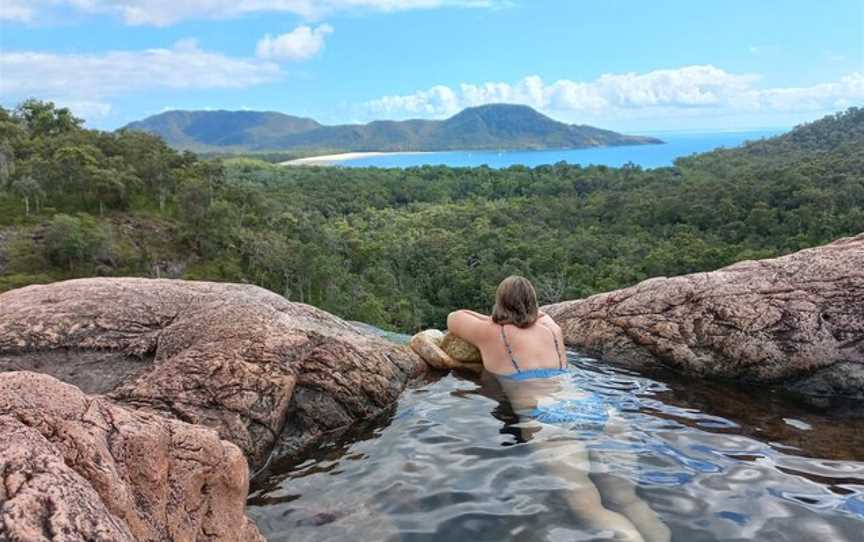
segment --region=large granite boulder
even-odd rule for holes
[[[408,382],[425,371],[427,365],[406,346],[396,345],[308,305],[290,302],[267,290],[248,285],[127,278],[93,278],[27,287],[0,294],[0,371],[32,371],[50,374],[89,393],[104,394],[116,403],[216,429],[221,437],[239,446],[254,469],[263,465],[276,444],[285,453],[295,453],[325,434],[377,414],[392,405]]]
[[[138,540],[165,541],[190,540],[260,541],[264,539],[244,513],[249,481],[247,464],[239,447],[220,439],[215,431],[153,414],[123,408],[106,399],[86,395],[78,389],[46,375],[23,371],[0,373],[0,540],[132,542]]]
[[[625,289],[543,307],[562,327],[567,344],[592,356],[637,367],[660,365],[701,376],[779,383],[800,392],[821,395],[845,395],[864,398],[864,234],[770,260],[740,262],[717,271],[670,278],[655,278]]]

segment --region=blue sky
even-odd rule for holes
[[[89,126],[109,129],[169,109],[239,109],[272,110],[316,118],[325,123],[364,122],[379,118],[444,118],[467,106],[504,101],[528,104],[560,120],[638,133],[667,130],[718,130],[791,126],[852,105],[864,105],[864,0],[799,1],[795,0],[654,1],[504,0],[5,0],[0,3],[0,104],[8,108],[28,96],[54,100],[86,118]]]

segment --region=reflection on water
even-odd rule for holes
[[[321,449],[301,463],[276,464],[267,478],[257,481],[249,500],[249,513],[269,540],[552,540],[600,540],[611,535],[582,526],[566,503],[570,482],[542,466],[552,449],[564,453],[579,440],[591,450],[591,477],[629,481],[669,527],[674,541],[745,540],[860,540],[864,522],[864,419],[854,416],[854,407],[823,412],[766,389],[682,380],[670,375],[648,377],[571,354],[572,386],[602,395],[626,423],[626,429],[613,435],[543,430],[525,433],[494,379],[453,375],[404,394],[394,412]]]

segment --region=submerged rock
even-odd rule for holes
[[[86,395],[78,389],[46,375],[23,371],[0,373],[0,540],[23,540],[164,541],[189,540],[264,541],[254,525],[244,514],[249,481],[247,463],[238,447],[219,438],[215,431],[153,414],[123,408],[106,399]]]
[[[717,271],[670,278],[654,278],[626,289],[551,305],[542,308],[562,326],[566,343],[587,354],[636,367],[659,365],[702,376],[780,383],[802,393],[844,395],[864,398],[864,233],[823,246],[768,260],[740,262]]]
[[[327,432],[375,415],[391,405],[410,380],[425,371],[427,365],[409,349],[362,331],[325,312],[305,304],[293,303],[264,289],[248,285],[126,278],[92,278],[29,287],[0,294],[0,371],[26,370],[50,374],[87,392],[106,394],[113,402],[212,428],[242,449],[254,469],[263,465],[279,439],[281,451],[297,452]]]

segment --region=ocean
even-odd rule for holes
[[[721,147],[735,147],[747,141],[770,137],[783,133],[783,129],[770,130],[703,133],[663,133],[649,134],[664,141],[664,144],[608,147],[576,149],[537,150],[463,151],[454,151],[408,154],[387,154],[342,161],[337,165],[352,167],[404,168],[427,165],[444,165],[454,167],[474,167],[484,165],[494,168],[504,168],[515,165],[521,165],[531,167],[564,161],[571,164],[621,166],[629,162],[647,168],[671,166],[678,157],[705,152]]]

